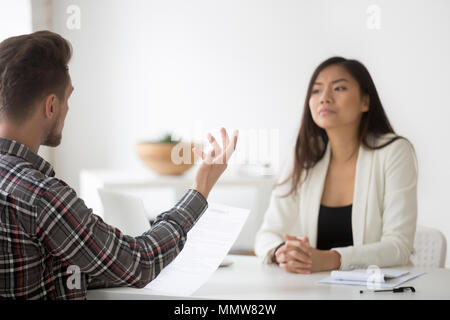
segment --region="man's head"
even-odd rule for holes
[[[49,31],[40,31],[35,33],[8,38],[0,43],[0,123],[6,123],[20,127],[32,121],[39,121],[38,125],[42,132],[40,145],[56,146],[60,143],[64,120],[68,110],[68,99],[73,89],[68,69],[68,64],[72,54],[72,49],[70,43],[59,35]]]

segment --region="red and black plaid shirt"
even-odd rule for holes
[[[199,192],[190,189],[172,209],[159,215],[149,231],[138,237],[125,236],[121,231],[107,224],[98,216],[93,213],[77,195],[75,191],[60,179],[55,178],[52,166],[26,146],[15,141],[0,138],[0,298],[25,299],[85,299],[87,289],[105,287],[120,286],[143,287],[158,275],[160,271],[174,259],[184,246],[187,233],[207,208],[207,201]]]

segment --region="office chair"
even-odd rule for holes
[[[432,228],[421,226],[417,226],[417,228],[414,243],[414,251],[411,260],[416,267],[433,268],[445,268],[446,252],[446,238],[439,230]]]
[[[138,197],[121,192],[102,189],[98,189],[99,194],[103,205],[104,213],[104,221],[109,224],[119,229],[123,233],[134,237],[141,235],[150,229],[150,222],[146,214],[146,211],[142,199]]]

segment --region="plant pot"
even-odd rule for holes
[[[137,144],[137,154],[145,165],[152,170],[161,175],[180,175],[191,168],[194,164],[194,159],[195,161],[193,150],[194,144],[186,142],[181,142],[177,144],[171,143],[164,143],[142,142]]]

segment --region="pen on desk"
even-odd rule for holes
[[[391,292],[395,293],[404,292],[415,292],[415,288],[411,286],[407,287],[400,287],[391,289],[381,290],[360,290],[360,294],[367,293],[386,292]]]

